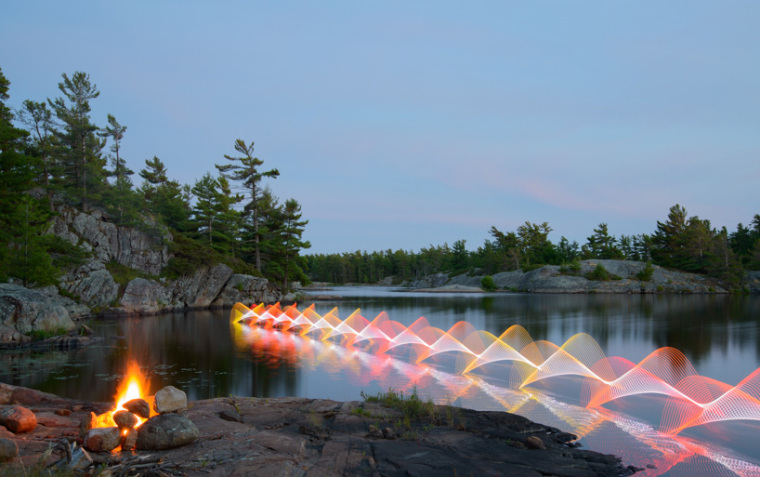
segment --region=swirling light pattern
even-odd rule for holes
[[[760,367],[735,386],[699,375],[683,353],[673,348],[659,348],[637,364],[619,357],[606,357],[597,342],[585,333],[576,334],[560,346],[547,341],[534,341],[526,330],[518,325],[511,326],[498,337],[486,331],[476,329],[468,322],[458,322],[448,330],[437,329],[422,316],[408,327],[390,319],[384,311],[371,321],[362,316],[357,308],[346,320],[339,319],[337,307],[323,316],[316,313],[314,304],[300,311],[295,305],[283,308],[278,304],[267,306],[261,304],[251,309],[239,303],[233,307],[232,319],[243,323],[311,336],[325,342],[336,342],[349,349],[359,347],[377,354],[406,351],[418,365],[436,356],[455,355],[457,372],[467,374],[485,365],[503,362],[512,363],[510,383],[518,388],[561,376],[577,376],[583,378],[581,404],[593,409],[622,398],[640,395],[660,395],[666,398],[660,425],[660,432],[675,435],[687,428],[718,422],[743,420],[760,422]]]

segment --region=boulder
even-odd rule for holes
[[[138,435],[136,445],[136,449],[147,450],[160,450],[176,448],[193,442],[199,437],[199,429],[192,421],[178,414],[171,414],[161,414],[153,417],[141,425],[138,431]]]
[[[211,268],[202,268],[196,271],[192,276],[181,277],[175,281],[174,288],[173,301],[178,302],[189,308],[207,308],[216,300],[223,288],[232,276],[232,269],[226,265],[222,264],[218,264]]]
[[[167,413],[187,409],[187,396],[185,392],[173,386],[167,386],[159,390],[155,395],[154,404],[154,408],[157,413]]]
[[[84,446],[94,452],[110,452],[121,444],[122,436],[118,427],[103,427],[99,428],[94,428],[88,431],[84,440]]]
[[[221,306],[231,307],[236,303],[250,304],[263,302],[268,303],[274,302],[279,300],[279,295],[277,291],[273,289],[268,280],[265,278],[241,274],[234,274],[226,283],[219,296],[221,299]]]
[[[129,314],[156,314],[170,306],[171,298],[171,293],[160,283],[156,281],[139,278],[135,278],[128,283],[123,295],[119,302],[120,310]]]
[[[29,340],[21,335],[36,331],[55,332],[61,330],[68,331],[75,328],[75,324],[71,319],[66,308],[46,295],[35,290],[29,289],[17,284],[3,283],[0,287],[0,343],[10,343],[15,344]]]
[[[6,462],[15,458],[18,454],[18,447],[15,441],[10,439],[0,438],[0,462]]]
[[[110,274],[106,269],[104,263],[97,260],[92,260],[87,263],[71,271],[64,276],[61,281],[61,287],[70,293],[78,297],[83,302],[92,307],[105,308],[115,301],[118,296],[119,286]]]
[[[0,424],[15,434],[29,432],[34,430],[37,424],[37,420],[35,414],[30,410],[21,406],[12,406],[6,408],[0,409]]]

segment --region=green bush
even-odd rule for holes
[[[597,281],[601,281],[620,280],[620,277],[607,271],[605,267],[601,264],[597,264],[591,271],[586,274],[586,279]]]
[[[481,288],[487,291],[492,291],[496,290],[496,286],[493,279],[491,275],[485,275],[481,280]]]
[[[33,330],[25,334],[31,337],[33,341],[39,341],[53,337],[65,335],[68,331],[64,328],[61,327],[54,330]]]
[[[579,275],[581,269],[581,265],[579,259],[575,259],[569,263],[565,263],[560,266],[560,273],[566,275],[571,275],[575,276]]]
[[[636,279],[643,281],[651,281],[653,276],[654,268],[651,262],[648,261],[643,269],[636,274]]]

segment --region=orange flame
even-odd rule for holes
[[[93,427],[114,427],[116,424],[113,419],[113,415],[118,411],[125,410],[124,404],[134,399],[142,398],[148,402],[151,410],[151,416],[155,415],[152,404],[152,396],[148,396],[149,382],[142,372],[138,364],[134,361],[129,361],[126,377],[118,387],[115,399],[117,404],[111,411],[95,416],[93,423]],[[138,422],[135,427],[138,427],[146,420],[137,416]]]

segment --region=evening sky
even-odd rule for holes
[[[190,185],[233,152],[235,138],[256,142],[255,155],[282,173],[278,179],[265,181],[282,201],[291,197],[301,202],[313,253],[395,249],[413,250],[465,238],[469,250],[482,245],[491,226],[510,232],[526,221],[549,222],[555,243],[563,235],[582,244],[600,222],[607,222],[612,235],[651,233],[674,203],[731,231],[760,211],[760,1],[382,1],[121,1],[5,1],[0,9],[0,66],[11,83],[9,105],[17,108],[24,99],[56,98],[62,73],[87,72],[102,94],[92,102],[92,121],[103,127],[110,112],[127,128],[121,153],[135,172],[144,167],[144,160],[157,155],[167,166],[170,178]]]

